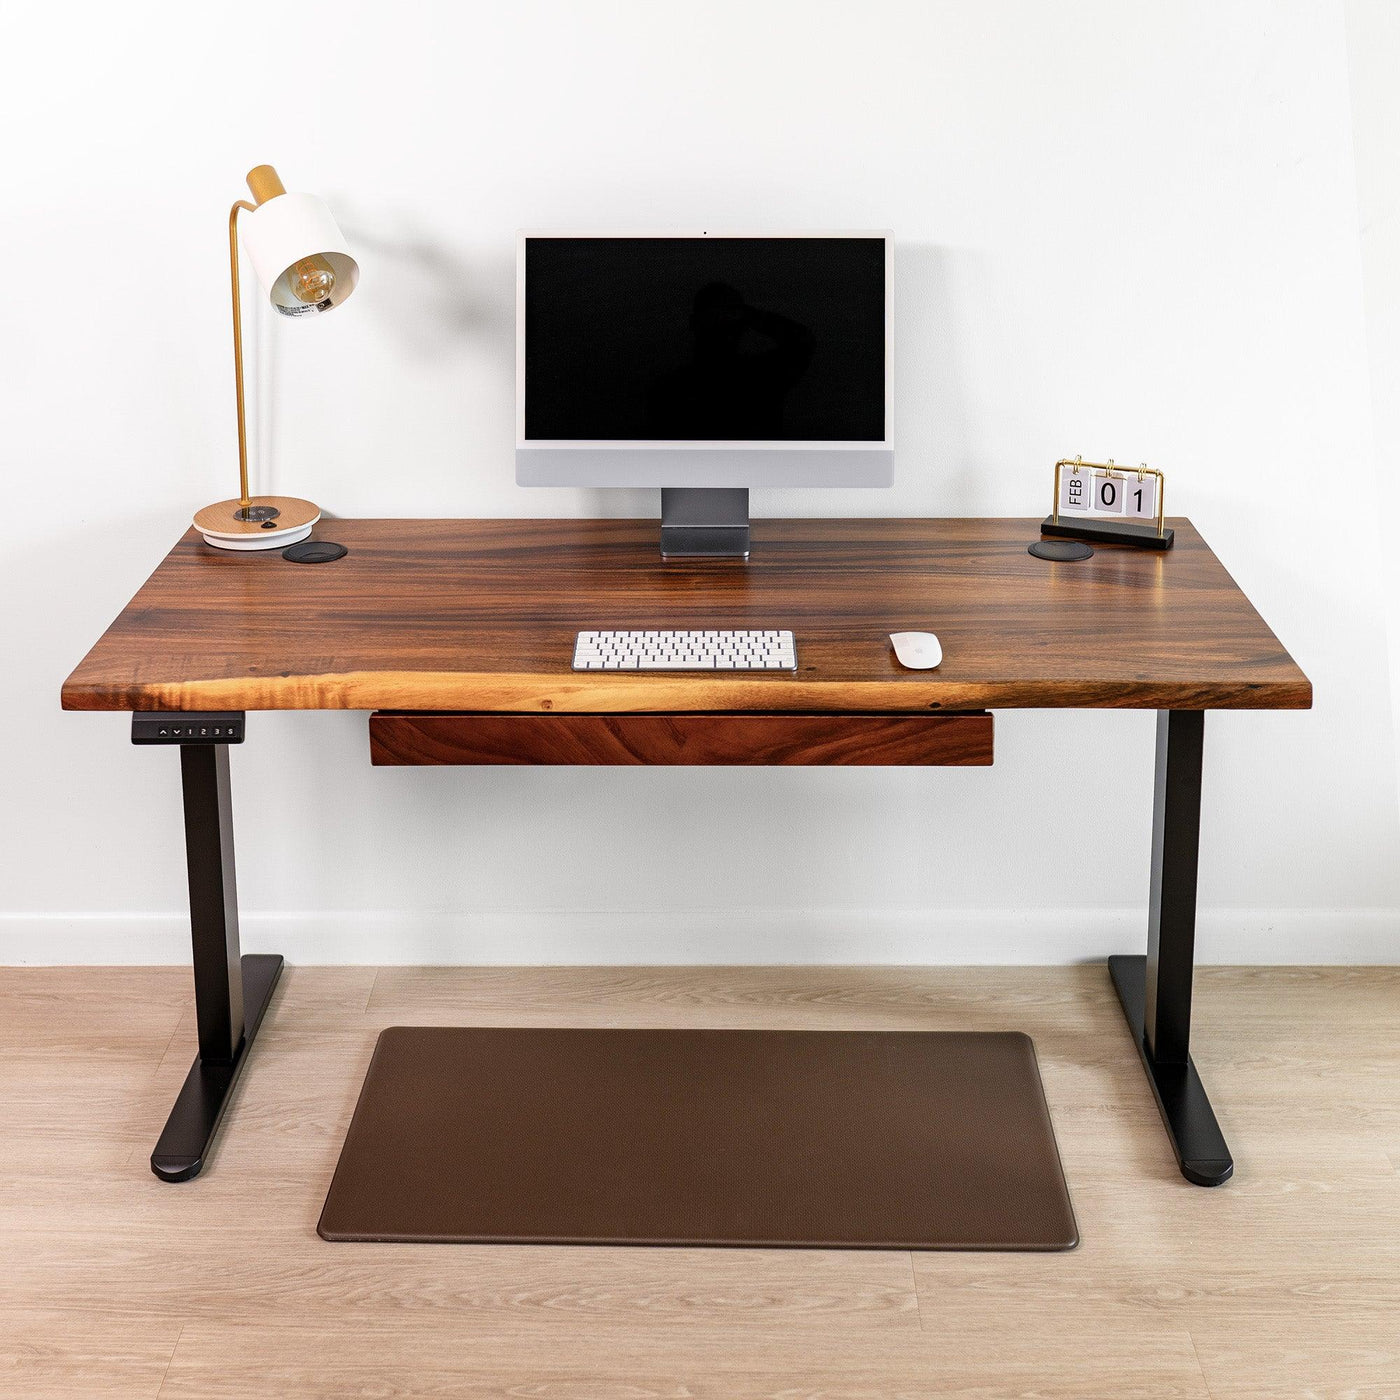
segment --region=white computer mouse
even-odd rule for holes
[[[905,668],[918,670],[936,668],[942,660],[942,647],[936,635],[926,632],[902,632],[889,635],[899,663]]]

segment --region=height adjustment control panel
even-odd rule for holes
[[[202,713],[198,712],[134,712],[132,718],[132,744],[227,744],[244,742],[245,714],[241,712]]]

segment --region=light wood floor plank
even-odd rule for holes
[[[46,1313],[0,1307],[0,1395],[20,1400],[152,1400],[158,1396],[183,1325],[177,1320],[115,1318],[95,1313],[78,1317],[70,1312]]]
[[[441,1328],[262,1329],[231,1372],[220,1363],[239,1345],[234,1330],[221,1324],[191,1323],[181,1336],[161,1400],[228,1400],[264,1392],[270,1382],[305,1400],[349,1397],[520,1397],[614,1397],[619,1400],[872,1400],[876,1397],[969,1400],[1094,1400],[1209,1399],[1191,1340],[1185,1332],[1143,1328],[1136,1337],[1048,1336],[993,1326],[950,1334],[913,1333],[827,1338],[766,1333],[637,1329],[631,1336],[596,1339],[561,1319],[547,1326],[530,1325],[462,1339]]]
[[[1400,1326],[1393,1315],[1378,1324],[1374,1317],[1347,1319],[1288,1318],[1279,1323],[1242,1326],[1239,1319],[1212,1320],[1193,1326],[1191,1334],[1213,1400],[1400,1400]]]
[[[734,1329],[779,1326],[798,1332],[917,1330],[919,1321],[907,1255],[885,1252],[587,1249],[584,1253],[535,1247],[328,1245],[313,1234],[319,1200],[297,1220],[293,1208],[270,1207],[265,1223],[250,1219],[256,1207],[245,1199],[243,1227],[229,1225],[227,1211],[212,1213],[219,1224],[194,1223],[192,1214],[161,1233],[157,1250],[151,1226],[134,1225],[95,1239],[89,1230],[8,1231],[0,1239],[8,1270],[0,1302],[14,1298],[42,1308],[210,1319],[234,1316],[251,1325],[314,1324],[323,1319],[435,1318],[461,1331],[488,1330],[522,1318],[563,1319],[590,1330],[670,1325]]]

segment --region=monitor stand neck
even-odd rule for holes
[[[748,558],[750,551],[749,493],[747,488],[662,488],[661,556],[665,559],[688,557]]]

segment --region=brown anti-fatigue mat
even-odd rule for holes
[[[318,1227],[323,1239],[338,1241],[604,1243],[1063,1251],[1077,1244],[1077,1232],[1031,1041],[1020,1033],[395,1027],[379,1038]]]

